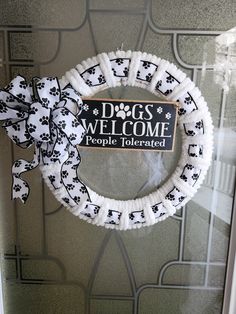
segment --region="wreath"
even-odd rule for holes
[[[21,178],[21,174],[33,169],[39,165],[43,178],[57,199],[75,215],[93,224],[123,230],[148,226],[163,220],[172,215],[192,198],[203,181],[211,161],[213,145],[213,128],[211,116],[206,103],[200,91],[190,79],[179,69],[174,64],[147,53],[127,51],[116,51],[118,52],[103,53],[88,59],[69,71],[59,81],[56,77],[33,78],[28,84],[22,76],[15,77],[6,88],[0,91],[0,120],[5,120],[3,126],[14,143],[23,148],[35,145],[34,158],[31,162],[21,159],[15,161],[12,168],[13,184],[12,190],[13,198],[19,198],[25,203],[29,194],[29,187],[26,181]],[[109,198],[99,195],[81,181],[78,175],[78,169],[81,159],[78,146],[86,133],[80,121],[80,114],[83,109],[82,96],[90,97],[102,90],[120,85],[141,87],[168,100],[178,101],[178,125],[181,131],[182,139],[182,151],[177,167],[169,179],[159,188],[147,196],[133,200],[122,201]]]

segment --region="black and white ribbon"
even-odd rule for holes
[[[78,93],[69,85],[61,90],[58,79],[54,77],[35,78],[28,84],[22,76],[16,76],[6,88],[0,91],[0,120],[5,120],[3,125],[8,135],[14,143],[25,149],[35,143],[35,150],[33,160],[29,162],[22,159],[15,161],[12,168],[13,182],[12,193],[14,199],[19,198],[24,202],[26,201],[29,193],[29,187],[26,181],[21,178],[21,174],[35,168],[40,164],[47,165],[58,163],[60,166],[60,185],[65,187],[70,198],[77,204],[90,199],[85,185],[79,180],[77,171],[80,161],[80,156],[76,146],[81,142],[85,134],[85,131],[78,118],[78,114],[82,109],[82,101]],[[53,185],[53,178],[49,178]]]

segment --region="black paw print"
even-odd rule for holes
[[[43,89],[45,87],[45,83],[44,82],[40,82],[36,84],[37,88],[39,89]]]
[[[78,203],[80,202],[81,198],[79,196],[75,196],[74,199],[75,202]]]
[[[186,198],[184,196],[180,196],[178,199],[180,203]]]
[[[58,127],[60,128],[65,129],[66,125],[66,124],[65,120],[62,120],[58,122]]]
[[[63,200],[63,201],[68,204],[70,203],[69,198],[65,197],[61,199]]]
[[[22,111],[18,111],[20,112],[16,112],[18,113],[16,114],[18,118],[24,118],[25,117],[25,113]]]
[[[114,76],[118,75],[117,74],[116,70],[113,68],[112,69]]]
[[[114,220],[112,220],[107,223],[112,224],[116,225],[114,224],[116,224]]]
[[[41,116],[43,117],[38,120],[40,121],[42,125],[48,125],[49,123],[49,117],[47,116]]]
[[[25,81],[20,81],[19,83],[19,87],[25,89],[26,89],[27,85]]]
[[[77,136],[75,133],[71,133],[73,134],[70,134],[69,139],[71,141],[76,140]]]
[[[197,154],[193,153],[189,153],[189,156],[193,157],[197,157]]]
[[[187,97],[185,97],[184,103],[188,104],[187,105],[191,104],[192,100],[193,99],[189,96]]]
[[[102,83],[100,84],[105,83],[105,78],[102,74],[100,75],[99,75],[98,79],[99,83]]]
[[[5,113],[9,110],[7,108],[1,100],[0,102],[0,113]]]
[[[147,61],[143,61],[143,66],[146,70],[147,69],[151,66],[151,63]]]
[[[76,186],[72,184],[68,184],[66,185],[68,190],[73,190],[75,187]]]
[[[18,168],[19,167],[21,166],[22,162],[19,160],[17,160],[14,164],[14,166]]]
[[[79,178],[77,177],[75,177],[72,179],[73,183],[79,183]]]
[[[19,143],[19,138],[17,136],[13,135],[12,138],[15,143]]]
[[[178,111],[178,113],[180,116],[185,114],[186,112],[187,111],[183,108],[180,108]]]
[[[69,174],[68,171],[64,170],[63,169],[61,176],[62,174],[62,178],[67,178]]]
[[[49,93],[53,96],[55,96],[59,95],[59,89],[58,89],[54,86],[55,87],[51,88]]]
[[[55,182],[55,176],[53,175],[49,175],[48,177],[51,183]]]
[[[115,62],[119,65],[123,64],[124,62],[124,60],[120,58],[118,58],[118,60],[117,58]]]
[[[14,102],[14,97],[11,95],[10,95],[6,97],[6,102]]]
[[[48,108],[49,102],[48,98],[42,98],[42,105],[44,108]]]
[[[26,139],[30,139],[31,137],[31,135],[26,131],[25,130],[24,135]]]
[[[30,164],[26,164],[24,168],[26,168],[24,169],[28,171],[33,169],[34,167],[34,166]]]
[[[144,218],[144,212],[142,210],[141,214],[141,218]]]
[[[89,86],[92,86],[92,81],[91,81],[87,79],[85,83]]]
[[[194,166],[190,164],[186,164],[185,168],[186,167],[189,171],[190,170],[194,169]]]
[[[65,108],[64,107],[61,111],[61,114],[64,116],[68,116],[69,114],[69,110]]]
[[[55,80],[55,78],[53,77],[47,77],[46,80],[51,81],[51,82]]]
[[[113,210],[108,210],[108,214],[107,217],[112,217],[113,216],[112,211]]]
[[[133,221],[135,217],[133,213],[130,213],[129,215],[129,219]]]
[[[199,129],[203,128],[203,121],[202,120],[197,122],[196,121],[195,128]]]
[[[24,94],[20,93],[15,96],[17,97],[21,100],[24,101],[26,97]]]
[[[36,126],[30,123],[28,126],[28,130],[31,134],[32,133],[36,131]]]
[[[14,188],[15,192],[19,192],[21,190],[21,186],[19,184],[15,184],[17,185],[14,185],[13,190]]]
[[[170,74],[167,78],[166,76],[166,82],[169,83],[173,83],[174,81],[174,79]]]
[[[57,150],[54,150],[53,152],[53,156],[54,158],[58,158],[61,154],[61,152]]]
[[[81,124],[76,120],[73,120],[72,123],[72,127],[77,127]]]
[[[84,194],[86,193],[86,188],[83,186],[81,186],[80,191],[83,195]]]
[[[162,85],[162,80],[159,80],[156,85],[156,89],[159,89]]]
[[[195,173],[192,175],[192,179],[195,180],[197,180],[199,176],[199,174]]]
[[[165,198],[171,201],[175,200],[175,196],[172,194],[168,194]]]
[[[89,69],[86,71],[90,74],[95,74],[96,71],[94,67]]]
[[[73,151],[72,150],[69,154],[69,158],[73,158],[75,156],[75,152]]]
[[[35,113],[39,110],[35,107],[31,107],[29,113],[32,114],[37,114]]]
[[[152,77],[151,73],[148,73],[148,75],[146,75],[146,80],[147,82],[151,82]]]
[[[23,201],[26,202],[28,196],[25,192],[24,195],[23,193],[21,197]]]
[[[84,217],[85,216],[89,218],[91,218],[91,214],[89,213],[84,213]]]
[[[127,78],[129,70],[128,69],[126,66],[123,71],[124,74]]]
[[[94,211],[94,214],[98,214],[100,208],[97,206],[96,206],[93,211]]]
[[[199,155],[203,155],[203,151],[201,147],[200,147],[199,151]]]
[[[159,205],[156,205],[152,206],[152,209],[154,213],[157,213],[159,209],[158,206]]]
[[[169,90],[166,90],[164,94],[165,96],[169,95],[172,91],[172,89],[167,89]]]
[[[189,130],[185,133],[189,136],[194,136],[195,134],[196,133],[192,130]]]
[[[5,87],[5,90],[9,91],[10,90],[14,87],[13,83],[11,83]]]
[[[20,131],[20,125],[18,124],[12,124],[12,128],[16,131]]]
[[[50,139],[50,135],[46,133],[44,133],[40,135],[40,138],[44,141],[48,141]]]
[[[58,137],[57,140],[57,144],[61,145],[62,143],[63,145],[63,141],[61,137]]]
[[[136,78],[140,78],[140,71],[137,71],[137,75]]]

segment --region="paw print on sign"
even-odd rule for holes
[[[120,103],[120,105],[116,105],[115,108],[116,113],[116,117],[119,117],[123,119],[124,120],[131,115],[130,106],[126,105],[125,107],[124,103]]]
[[[165,116],[167,120],[168,118],[168,120],[171,119],[171,113],[167,112]]]
[[[160,114],[164,111],[163,110],[162,107],[158,107],[157,109],[157,113]]]
[[[96,107],[93,111],[93,113],[96,117],[99,113],[99,111]]]

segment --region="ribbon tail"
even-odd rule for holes
[[[81,181],[78,176],[77,169],[80,163],[80,156],[78,151],[75,146],[70,145],[68,149],[68,158],[63,164],[61,170],[61,176],[62,182],[66,189],[71,199],[68,199],[68,203],[71,204],[71,200],[72,201],[78,205],[81,205],[86,202],[90,201],[90,197],[85,185]]]
[[[12,167],[12,175],[13,179],[12,190],[12,199],[16,199],[18,198],[24,203],[26,202],[29,195],[30,189],[28,184],[25,180],[21,178],[21,174],[25,172],[29,171],[35,168],[39,165],[40,159],[39,148],[36,144],[35,152],[34,153],[34,157],[32,161],[27,161],[23,159],[18,159],[20,160],[15,161]]]

